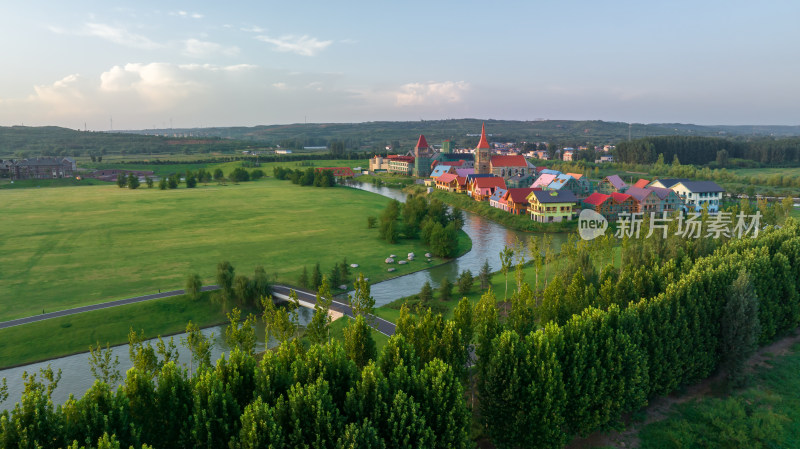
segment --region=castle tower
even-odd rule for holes
[[[417,177],[428,177],[431,172],[431,160],[432,154],[424,135],[420,135],[414,150],[415,159],[414,164],[413,175]]]
[[[491,174],[490,162],[491,154],[491,148],[486,138],[485,128],[485,124],[482,124],[482,128],[480,140],[476,148],[475,153],[474,164],[475,174]]]
[[[446,154],[452,153],[451,152],[451,141],[449,140],[445,140],[442,145],[441,153]]]

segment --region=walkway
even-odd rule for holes
[[[0,322],[0,329],[7,328],[39,321],[113,307],[186,294],[184,290],[174,290],[166,292],[141,296],[74,308],[2,322]],[[396,325],[371,314],[370,319],[372,327],[386,336],[394,335]],[[296,289],[302,306],[313,309],[316,303],[316,294],[308,291]],[[274,285],[273,290],[273,297],[282,300],[288,300],[291,287],[282,285]],[[350,317],[354,317],[351,307],[347,304],[334,300],[330,308],[334,311],[341,313]],[[200,291],[214,291],[220,288],[216,285],[203,286]]]

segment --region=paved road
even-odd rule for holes
[[[394,335],[395,331],[395,324],[378,317],[374,315],[370,315],[368,321],[374,329],[383,334],[389,336]],[[354,317],[351,307],[347,304],[334,300],[330,308],[334,311],[342,313],[350,317]],[[298,297],[301,301],[316,304],[316,294],[309,291],[298,289],[293,289],[297,292]],[[280,285],[273,286],[274,293],[284,296],[288,296],[292,288]]]
[[[26,324],[53,318],[67,316],[85,312],[141,302],[185,294],[185,290],[174,290],[166,292],[135,297],[53,312],[2,322],[0,322],[0,329]],[[371,316],[373,327],[384,335],[391,336],[395,331],[395,324],[377,317]],[[351,317],[354,316],[349,305],[334,300],[331,309]],[[316,295],[312,292],[301,290],[296,290],[301,301],[308,303],[313,307],[316,302]],[[274,285],[274,293],[288,297],[291,288],[283,285]],[[211,291],[219,289],[217,284],[201,287],[201,291]]]

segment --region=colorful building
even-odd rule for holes
[[[502,210],[507,211],[507,202],[502,198],[506,195],[507,191],[506,189],[497,188],[489,199],[489,203],[491,207],[494,207]]]
[[[597,192],[608,194],[615,193],[623,193],[628,187],[626,183],[617,175],[611,175],[604,178],[598,183],[597,188]]]
[[[574,218],[574,208],[579,201],[570,190],[563,191],[533,190],[527,197],[529,203],[528,210],[532,220],[539,222],[558,222],[570,220]]]
[[[407,175],[412,175],[415,163],[415,158],[412,156],[390,156],[388,163],[388,173],[397,173]]]
[[[484,177],[474,177],[469,186],[470,195],[477,201],[483,201],[488,200],[497,188],[507,189],[507,187],[503,178],[492,176],[488,176]]]
[[[431,172],[431,165],[433,153],[432,148],[429,147],[424,135],[420,134],[418,141],[414,149],[414,158],[415,158],[413,170],[413,175],[417,177],[428,177]]]
[[[528,213],[529,202],[528,197],[535,189],[527,187],[529,188],[509,188],[503,195],[501,201],[505,201],[506,211],[516,215],[524,215]]]
[[[707,204],[709,212],[718,212],[724,189],[712,181],[682,181],[675,184],[671,187],[684,202],[686,210],[695,212],[699,212]]]
[[[442,190],[453,192],[457,191],[458,187],[458,175],[450,173],[445,173],[435,179],[436,188]]]

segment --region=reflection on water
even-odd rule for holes
[[[376,306],[385,305],[399,298],[418,293],[425,282],[429,281],[435,289],[445,277],[453,281],[464,270],[471,270],[475,276],[487,260],[493,272],[500,269],[499,253],[506,245],[514,246],[516,238],[526,244],[532,234],[510,230],[486,218],[464,211],[465,220],[463,229],[472,240],[472,248],[468,253],[452,261],[439,266],[371,285],[371,292],[376,301]],[[83,353],[38,363],[0,371],[0,377],[7,377],[9,389],[9,400],[0,406],[0,408],[13,408],[13,404],[18,401],[24,388],[22,381],[22,371],[35,372],[49,364],[55,369],[62,369],[62,378],[58,388],[53,392],[53,401],[57,404],[63,403],[71,394],[82,395],[94,382],[88,363],[88,353]],[[216,360],[229,349],[224,342],[224,326],[216,326],[202,331],[207,335],[215,334],[212,350],[212,360]],[[405,200],[406,195],[400,190],[354,182],[348,186],[368,191],[401,201]],[[128,352],[128,345],[113,347],[114,355],[119,356],[120,370],[124,372],[131,367]],[[180,350],[180,362],[189,366],[190,352],[180,344],[180,339],[184,338],[184,334],[173,336]],[[263,351],[265,334],[263,323],[257,324],[258,349]],[[553,238],[553,246],[557,250],[566,239],[567,234],[550,234]],[[300,322],[304,325],[309,322],[312,314],[312,310],[300,308]],[[272,347],[277,343],[271,340],[267,346]]]

